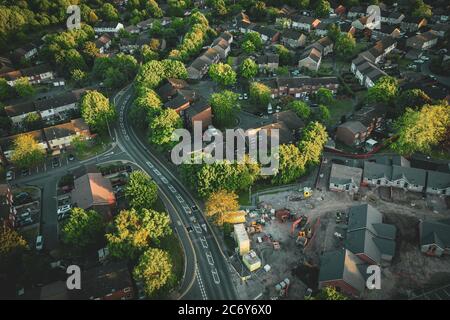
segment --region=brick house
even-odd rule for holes
[[[335,77],[307,78],[299,77],[292,78],[279,78],[271,79],[262,82],[271,89],[272,98],[276,98],[282,96],[290,95],[296,98],[302,98],[310,95],[316,93],[318,89],[323,87],[329,89],[335,94],[339,86],[339,80]]]
[[[429,49],[437,44],[439,38],[438,33],[432,30],[429,30],[429,31],[416,35],[407,39],[406,42],[406,46],[414,49],[423,50]]]
[[[281,36],[281,41],[283,45],[293,48],[296,48],[304,46],[307,38],[306,35],[301,32],[296,30],[289,29],[285,31],[284,30]]]
[[[194,129],[194,122],[201,122],[202,126],[202,130],[206,130],[212,123],[212,109],[208,101],[201,98],[196,101],[192,103],[190,107],[186,110],[184,116],[185,124],[188,129]]]
[[[84,137],[85,139],[89,139],[91,135],[88,125],[84,121],[83,119],[80,118],[69,121],[71,122],[49,127],[43,129],[47,142],[49,146],[49,150],[53,152],[53,154],[57,154],[63,149],[70,147],[73,139],[76,137]]]

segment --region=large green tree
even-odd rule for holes
[[[220,127],[224,127],[232,125],[236,115],[240,109],[238,102],[238,95],[231,91],[226,90],[219,93],[215,93],[211,95],[210,103],[213,111],[215,124]]]
[[[356,46],[356,42],[352,34],[348,33],[346,34],[340,34],[337,38],[335,44],[335,50],[338,56],[341,58],[351,57],[352,56]]]
[[[153,243],[158,244],[159,239],[167,235],[171,234],[170,219],[166,213],[162,213],[149,209],[143,209],[137,212],[134,208],[129,210],[122,210],[115,218],[110,232],[105,235],[108,243],[108,247],[111,255],[120,259],[133,259],[137,257]]]
[[[398,138],[392,145],[393,149],[401,154],[408,155],[417,152],[429,153],[433,148],[438,146],[446,140],[449,127],[450,127],[450,106],[445,103],[436,105],[425,105],[419,112],[408,108],[404,114],[395,122]]]
[[[236,73],[232,68],[230,65],[222,63],[218,63],[216,64],[212,64],[209,69],[209,75],[213,81],[222,86],[228,86],[232,85],[236,83]]]
[[[41,163],[45,160],[45,152],[43,148],[39,144],[37,140],[30,134],[21,134],[15,139],[14,144],[13,152],[11,158],[12,162],[18,166],[22,168],[29,168],[33,166],[37,165]]]
[[[317,122],[311,122],[303,131],[301,140],[299,144],[299,149],[304,161],[305,165],[315,165],[319,163],[323,148],[328,139],[328,135],[325,127],[321,123]]]
[[[101,93],[97,91],[92,91],[88,90],[82,98],[80,106],[81,110],[81,115],[85,122],[91,127],[95,130],[101,133],[107,131],[107,125],[112,122],[116,118],[116,114],[114,106],[110,103],[109,99]]]
[[[289,104],[289,108],[293,110],[301,119],[306,120],[311,116],[311,109],[308,105],[308,104],[302,101],[296,100],[295,100],[290,103]]]
[[[326,0],[318,0],[316,3],[315,11],[315,15],[320,18],[328,17],[330,12],[331,7],[330,3]]]
[[[269,87],[268,87],[264,84],[257,82],[252,82],[250,85],[250,90],[249,90],[251,102],[255,104],[261,106],[259,107],[264,108],[267,106],[271,99],[271,91]]]
[[[258,71],[258,66],[254,60],[249,58],[247,58],[241,63],[240,68],[240,73],[242,77],[248,79],[252,79],[257,75]]]
[[[130,174],[129,180],[125,188],[125,195],[129,202],[132,207],[138,210],[146,208],[150,208],[158,198],[157,190],[157,185],[145,172],[141,171],[135,171]]]
[[[87,211],[80,208],[73,208],[71,211],[70,217],[66,223],[65,222],[62,228],[62,239],[64,243],[79,249],[84,249],[100,243],[104,239],[105,225],[102,215],[92,209]]]
[[[161,113],[151,120],[149,126],[149,139],[150,143],[156,146],[162,150],[168,150],[172,148],[177,142],[172,141],[172,135],[175,129],[182,128],[182,121],[180,117],[175,110],[171,109],[163,109]]]
[[[398,81],[395,77],[387,76],[383,76],[376,82],[374,86],[368,89],[368,98],[369,102],[376,102],[389,103],[393,101],[396,97],[398,92]]]
[[[169,253],[163,250],[156,248],[149,248],[141,256],[137,265],[133,271],[133,275],[136,280],[143,282],[146,295],[150,297],[154,295],[157,291],[165,286],[174,277],[173,272],[173,265]]]
[[[272,183],[277,184],[287,184],[293,182],[305,173],[305,164],[304,159],[299,150],[295,145],[291,144],[282,144],[279,148],[279,167],[276,173],[272,178]]]
[[[29,97],[34,95],[35,94],[35,90],[26,77],[22,77],[15,82],[15,86],[14,87],[17,93],[20,97]]]

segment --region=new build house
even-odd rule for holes
[[[419,225],[420,241],[420,246],[421,252],[427,255],[432,256],[437,256],[448,255],[450,252],[450,224],[448,220],[439,222],[425,221],[420,221]]]
[[[331,169],[329,184],[329,189],[332,191],[346,191],[352,193],[358,192],[361,182],[362,175],[363,171],[361,168],[347,166],[339,164],[333,163]]]

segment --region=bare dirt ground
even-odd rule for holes
[[[290,278],[290,286],[287,299],[302,299],[307,288],[316,289],[319,270],[320,254],[343,246],[343,242],[333,234],[345,232],[341,224],[337,224],[335,219],[337,210],[347,212],[350,207],[358,204],[369,203],[380,211],[384,217],[384,222],[394,224],[397,228],[397,241],[396,254],[391,265],[382,268],[382,290],[365,291],[362,299],[401,299],[410,298],[423,292],[450,282],[450,257],[440,258],[427,257],[419,251],[418,219],[437,220],[450,217],[450,211],[446,208],[444,199],[428,197],[425,199],[419,194],[401,191],[388,192],[382,189],[376,190],[362,189],[360,198],[356,201],[350,194],[325,191],[314,191],[311,198],[299,201],[289,201],[299,193],[289,191],[260,196],[260,201],[274,209],[288,208],[294,214],[307,216],[314,232],[313,236],[305,249],[298,246],[290,232],[292,221],[282,223],[277,220],[273,220],[265,226],[263,232],[252,236],[252,247],[262,259],[263,265],[268,264],[272,267],[270,272],[262,271],[259,283],[264,288],[265,299],[277,295],[273,287],[284,278]],[[256,237],[263,237],[264,234],[270,234],[273,241],[280,241],[281,250],[274,250],[270,240],[259,244]]]

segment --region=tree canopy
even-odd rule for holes
[[[63,242],[76,248],[83,249],[99,243],[103,240],[105,229],[105,224],[102,216],[97,211],[91,210],[86,211],[81,208],[76,207],[71,210],[70,216],[67,222],[65,222],[62,228],[62,236]]]
[[[213,81],[222,86],[228,86],[232,85],[236,83],[236,73],[232,68],[230,65],[222,63],[215,63],[217,64],[212,64],[209,69],[209,75]]]
[[[231,91],[226,90],[219,93],[215,93],[211,95],[210,102],[214,116],[214,121],[217,126],[222,127],[226,127],[232,125],[235,119],[235,115],[237,114],[240,109],[238,102],[238,94]]]
[[[106,131],[108,122],[110,123],[114,120],[116,116],[116,112],[114,106],[108,101],[110,100],[98,91],[92,91],[88,90],[82,98],[80,106],[81,110],[81,115],[85,122],[92,128],[97,131],[102,133]]]
[[[232,191],[222,190],[217,191],[212,193],[208,198],[205,204],[206,210],[206,215],[213,218],[216,224],[220,226],[224,224],[224,217],[227,212],[239,210],[239,206],[238,197],[236,193]]]
[[[21,134],[15,139],[13,152],[11,158],[12,162],[18,166],[24,168],[29,168],[33,166],[37,165],[43,162],[45,158],[45,153],[44,149],[40,146],[38,142],[32,134]]]
[[[130,175],[129,180],[125,188],[125,195],[130,204],[134,209],[139,210],[151,207],[158,198],[157,189],[157,185],[145,172],[141,171],[133,171]]]

